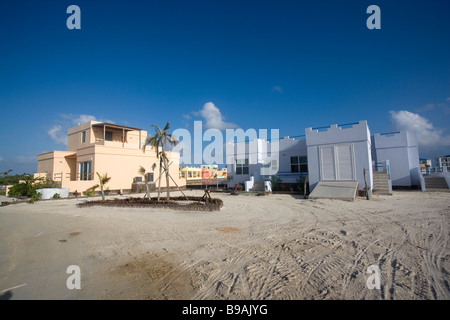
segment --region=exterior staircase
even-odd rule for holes
[[[252,192],[264,192],[265,190],[264,181],[255,181],[252,188],[251,189]]]
[[[444,177],[428,176],[424,176],[425,184],[427,192],[428,191],[439,191],[448,190],[449,188],[446,181]]]
[[[389,186],[388,173],[384,171],[374,171],[373,174],[373,193],[377,194],[390,195],[389,190]]]

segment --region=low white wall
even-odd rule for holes
[[[254,178],[255,177],[251,176],[249,181],[245,181],[245,190],[246,192],[250,191],[253,187],[254,183]]]
[[[69,189],[67,188],[44,188],[42,189],[37,189],[37,192],[41,194],[41,199],[52,199],[55,194],[59,194],[60,198],[68,198],[69,194]]]

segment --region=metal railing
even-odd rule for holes
[[[77,176],[77,180],[82,181],[88,181],[93,180],[94,175],[92,174],[94,173],[78,173]]]

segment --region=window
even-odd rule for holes
[[[239,159],[241,160],[236,160],[236,175],[245,175],[249,174],[249,164],[248,159]]]
[[[188,171],[188,177],[191,178],[192,176],[192,172],[190,171]]]
[[[290,157],[291,171],[293,173],[307,173],[308,171],[307,157],[305,156],[292,156],[294,157]]]
[[[276,160],[269,160],[266,164],[262,164],[261,167],[261,174],[264,176],[272,175],[274,173],[278,172],[278,161]]]
[[[86,131],[83,131],[82,133],[81,142],[84,143],[86,142]]]
[[[105,141],[113,141],[112,136],[113,138],[113,134],[112,131],[105,131]]]
[[[88,162],[80,162],[79,167],[79,180],[92,180],[91,169],[91,161],[86,161]]]

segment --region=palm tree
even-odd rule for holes
[[[146,173],[146,169],[142,166],[140,166],[138,172],[140,175],[144,176],[144,178],[146,189],[146,198],[147,196],[149,200],[151,200],[149,187],[148,182],[148,177]],[[153,171],[156,166],[155,162],[152,166]]]
[[[167,156],[165,152],[165,147],[167,143],[173,146],[178,142],[175,137],[168,133],[170,122],[167,122],[165,127],[161,130],[160,128],[155,125],[152,125],[156,130],[155,134],[147,138],[144,145],[144,153],[147,145],[151,145],[150,146],[155,148],[156,155],[159,160],[160,164],[159,169],[158,194],[158,201],[160,200],[161,186],[162,170],[164,166],[166,176],[167,196],[167,200],[170,200],[169,172],[168,167],[168,160]],[[161,146],[161,152],[158,150]]]
[[[104,175],[100,175],[97,171],[96,173],[99,179],[100,189],[101,187],[102,200],[105,201],[104,186],[106,183],[110,181],[111,177],[108,177],[106,172]]]
[[[7,178],[10,172],[14,170],[10,169],[2,173],[5,177],[5,183],[7,186],[8,182],[7,184]]]

